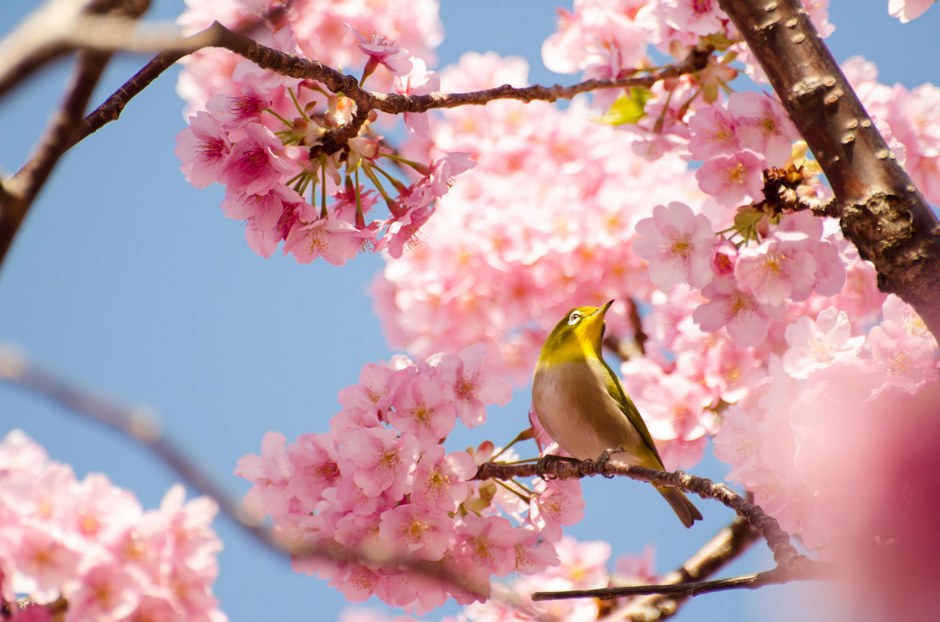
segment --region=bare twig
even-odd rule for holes
[[[759,538],[759,533],[740,517],[736,517],[730,524],[722,528],[718,533],[677,569],[663,576],[660,581],[661,584],[673,584],[699,582],[710,576],[749,549],[752,544]],[[613,618],[630,622],[655,622],[671,617],[688,598],[688,595],[658,593],[631,600],[625,607],[614,613]]]
[[[623,361],[640,358],[645,355],[645,344],[648,338],[643,329],[638,307],[635,301],[631,298],[627,298],[628,317],[633,331],[633,339],[622,339],[613,334],[606,336],[603,340],[603,345]]]
[[[0,198],[0,264],[5,257],[34,200],[58,161],[73,143],[73,137],[92,93],[99,80],[110,57],[108,53],[82,52],[77,56],[75,69],[65,96],[56,114],[50,121],[33,155],[14,177],[5,184],[4,192]]]
[[[144,42],[163,44],[168,42],[167,37],[148,30],[136,33],[136,20],[149,8],[150,0],[50,0],[30,15],[12,32],[0,42],[0,97],[45,65],[77,49],[104,52],[112,52],[119,48]],[[122,45],[117,38],[119,31],[125,33],[126,45]]]
[[[219,38],[219,29],[213,26],[188,36],[178,38],[173,44],[159,53],[93,111],[86,116],[75,138],[76,144],[108,123],[117,120],[127,104],[173,64],[188,54],[201,49],[216,46]],[[278,20],[292,5],[293,0],[287,0],[272,6],[257,18],[247,20],[232,31],[237,33],[250,34],[266,22]]]
[[[5,257],[33,202],[61,157],[74,143],[74,137],[91,95],[111,57],[111,53],[86,50],[77,53],[75,67],[64,97],[49,123],[33,155],[13,178],[4,181],[0,199],[0,264]],[[59,18],[70,20],[78,19],[84,11],[94,14],[109,14],[124,20],[137,19],[149,6],[149,0],[59,0],[48,5],[46,9],[61,9],[67,16],[58,15],[48,18],[57,23]],[[44,13],[40,12],[39,18],[31,17],[25,30],[29,31],[42,30]],[[22,65],[13,68],[13,76],[22,79],[26,75],[19,73],[24,69]],[[5,79],[0,68],[0,84]]]
[[[836,568],[828,564],[801,557],[794,560],[786,566],[782,566],[760,573],[722,579],[684,583],[629,586],[557,592],[537,592],[532,595],[534,601],[582,598],[612,599],[627,596],[657,594],[672,594],[688,597],[714,592],[735,589],[755,589],[769,585],[787,583],[795,581],[824,580],[832,580],[838,576]]]
[[[836,200],[829,215],[839,217],[845,234],[858,248],[862,257],[871,261],[877,269],[879,289],[898,295],[914,307],[935,336],[940,338],[940,225],[936,216],[893,155],[813,25],[800,0],[775,0],[771,2],[746,2],[719,0],[719,5],[735,24],[765,72],[803,138],[812,150],[831,184]]]
[[[89,9],[94,0],[53,0],[35,11],[0,42],[0,97],[41,67],[68,52],[69,48],[61,39],[70,29],[75,20],[83,13]]]

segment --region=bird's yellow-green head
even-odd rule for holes
[[[550,334],[542,348],[538,362],[539,366],[554,365],[566,362],[584,360],[590,358],[600,358],[604,325],[604,316],[613,302],[612,300],[599,307],[584,306],[573,309],[557,324]]]

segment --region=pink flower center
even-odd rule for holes
[[[422,541],[423,535],[428,529],[428,525],[416,520],[409,524],[406,533],[407,538],[412,542],[417,543]]]
[[[224,155],[224,142],[220,139],[214,138],[205,140],[198,145],[199,156],[202,161],[211,163],[220,160]]]
[[[763,262],[763,266],[766,272],[773,274],[775,276],[779,276],[783,270],[781,258],[779,255],[772,253],[768,253]]]
[[[750,310],[751,306],[750,299],[745,294],[738,292],[732,296],[729,302],[729,307],[732,315],[735,316],[744,311]]]
[[[691,253],[691,245],[687,238],[679,238],[674,241],[671,248],[671,253],[673,256],[686,257]]]

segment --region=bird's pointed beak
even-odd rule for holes
[[[614,300],[610,300],[598,309],[597,313],[602,317],[605,316],[606,312],[615,301]]]

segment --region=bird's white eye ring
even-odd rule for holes
[[[568,325],[573,325],[578,323],[582,316],[580,312],[576,310],[571,313],[568,320]]]

